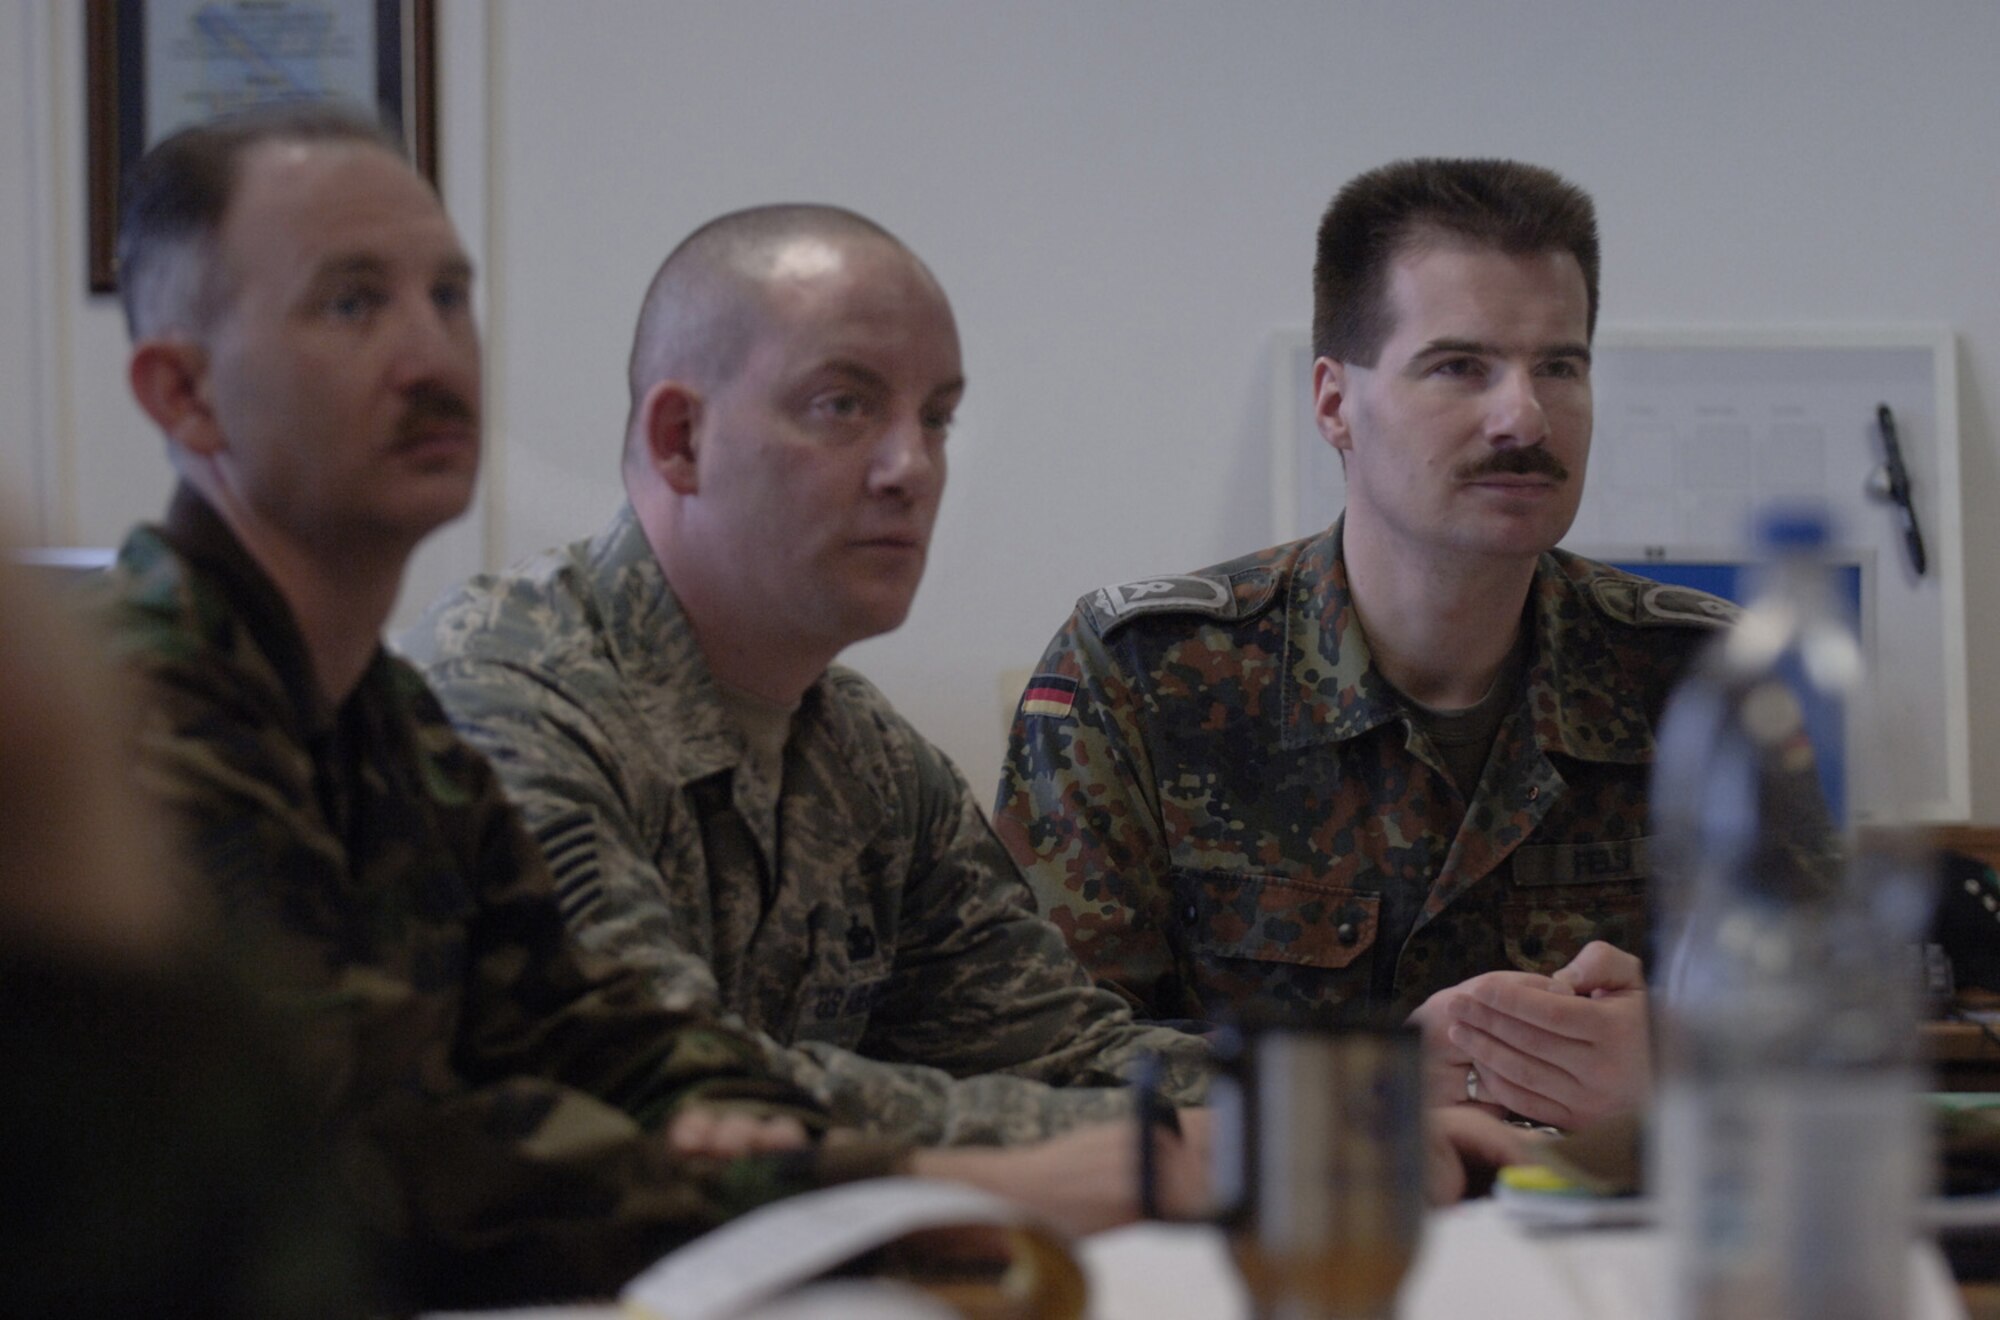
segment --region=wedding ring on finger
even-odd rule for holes
[[[1475,1103],[1479,1102],[1480,1080],[1476,1065],[1468,1065],[1465,1080],[1465,1100],[1469,1103]]]

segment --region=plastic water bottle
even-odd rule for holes
[[[1652,803],[1661,861],[1658,897],[1661,953],[1655,973],[1663,1064],[1650,1160],[1667,1240],[1667,1314],[1677,1320],[1895,1320],[1908,1312],[1910,1244],[1916,1197],[1928,1166],[1914,1058],[1917,993],[1905,954],[1928,915],[1923,883],[1914,869],[1862,857],[1836,826],[1847,804],[1828,800],[1817,766],[1867,748],[1847,734],[1866,686],[1860,649],[1830,585],[1823,514],[1767,516],[1758,539],[1771,567],[1736,627],[1716,641],[1669,703],[1659,730]]]

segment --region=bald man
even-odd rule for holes
[[[773,206],[727,214],[696,231],[667,258],[647,292],[634,341],[623,471],[629,503],[598,536],[465,586],[437,604],[409,643],[460,732],[490,755],[551,861],[572,928],[585,946],[645,971],[660,1001],[680,1009],[715,1005],[756,1032],[775,1071],[822,1099],[840,1124],[924,1142],[1012,1144],[1126,1110],[1121,1084],[1143,1050],[1165,1055],[1170,1097],[1196,1099],[1204,1047],[1195,1037],[1136,1023],[1118,997],[1097,989],[1035,906],[956,770],[864,678],[831,663],[848,644],[899,626],[919,584],[945,477],[945,440],[964,387],[953,312],[932,273],[894,237],[860,215],[824,206]]]

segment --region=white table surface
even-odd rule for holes
[[[1660,1241],[1654,1231],[1601,1229],[1531,1234],[1508,1218],[1495,1201],[1479,1201],[1431,1214],[1424,1241],[1396,1313],[1403,1320],[1656,1320]],[[1248,1304],[1218,1232],[1200,1227],[1142,1224],[1094,1236],[1077,1245],[1091,1287],[1090,1320],[1248,1320]],[[1936,1246],[1923,1241],[1915,1246],[1910,1320],[1964,1320],[1964,1308]],[[625,1320],[619,1307],[599,1305],[481,1313],[510,1320]],[[856,1315],[851,1285],[820,1312],[796,1293],[785,1315]]]

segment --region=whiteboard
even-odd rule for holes
[[[1747,559],[1751,512],[1774,499],[1819,498],[1832,512],[1843,555],[1872,565],[1862,634],[1871,654],[1870,750],[1856,756],[1851,784],[1854,818],[1863,821],[1965,821],[1971,812],[1955,338],[1944,326],[1647,328],[1607,326],[1594,343],[1595,428],[1583,502],[1563,547],[1601,560]],[[1340,465],[1313,423],[1310,340],[1304,332],[1282,332],[1273,349],[1272,527],[1279,541],[1307,534],[1333,521],[1345,499]],[[1884,402],[1894,414],[1928,552],[1928,573],[1914,575],[1893,506],[1869,497],[1866,480],[1882,458],[1874,411]]]

